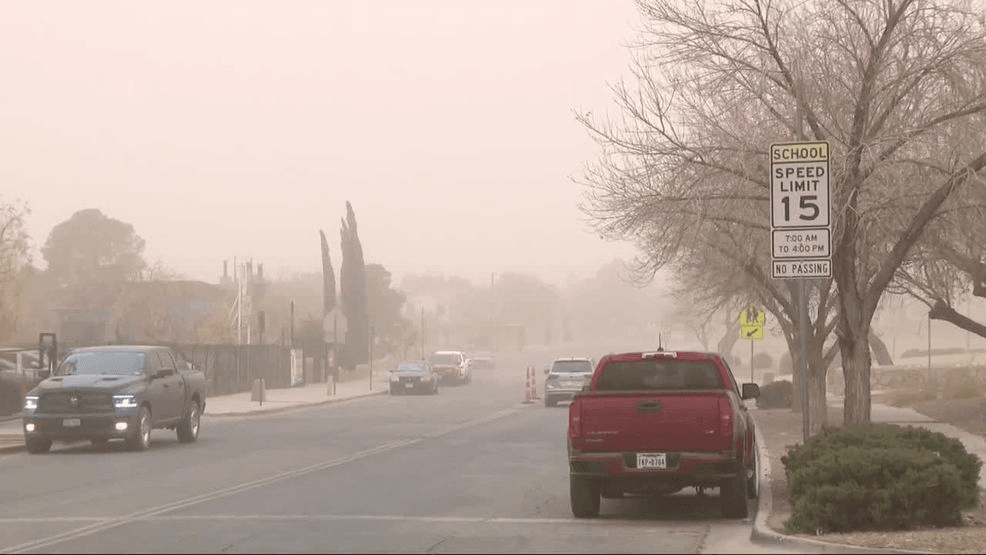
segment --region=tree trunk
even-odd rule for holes
[[[892,357],[885,343],[871,330],[869,334],[869,344],[873,355],[880,365],[894,365]]]
[[[826,395],[827,391],[827,367],[824,363],[822,350],[822,346],[815,346],[810,343],[808,356],[809,364],[808,380],[809,406],[809,421],[810,425],[809,436],[812,437],[820,433],[827,424],[827,416],[828,412]]]
[[[840,323],[851,327],[847,332],[839,334],[839,343],[845,378],[845,387],[844,422],[845,426],[870,424],[871,419],[871,397],[870,384],[871,364],[869,344],[868,340],[869,326],[860,322],[852,323],[844,320]]]

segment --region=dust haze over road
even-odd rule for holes
[[[569,507],[565,436],[567,409],[521,404],[524,367],[544,367],[553,357],[584,354],[536,348],[528,352],[497,353],[497,369],[476,376],[470,385],[442,387],[439,395],[380,396],[261,417],[204,418],[201,438],[194,444],[180,445],[171,434],[156,432],[148,453],[129,453],[113,442],[104,447],[76,444],[58,446],[45,456],[14,455],[1,458],[0,550],[23,552],[354,552],[701,552],[717,542],[749,537],[749,524],[721,519],[716,497],[696,497],[693,490],[661,500],[604,501],[601,519],[589,522],[572,518]],[[594,357],[609,349],[600,344]]]

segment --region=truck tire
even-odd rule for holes
[[[141,406],[135,428],[132,434],[126,438],[126,444],[129,449],[133,451],[144,451],[149,448],[151,427],[151,415],[150,410],[145,406]]]
[[[29,454],[43,454],[49,451],[52,445],[52,441],[50,439],[40,438],[30,438],[26,440],[26,448]]]
[[[720,484],[720,495],[721,513],[724,518],[741,519],[748,517],[748,507],[747,500],[748,480],[746,474],[746,465],[741,463],[739,471],[735,477],[727,480]]]
[[[546,395],[545,396],[545,402],[544,400],[545,407],[551,408],[557,406],[557,402]]]
[[[747,488],[747,495],[749,499],[755,499],[759,496],[760,482],[759,453],[754,443],[754,449],[752,454],[751,452],[752,460],[752,473],[748,479]]]
[[[571,508],[574,516],[578,518],[592,518],[598,516],[600,507],[600,488],[597,483],[587,478],[575,476],[570,476],[570,498]]]
[[[176,428],[177,435],[179,442],[184,443],[194,442],[197,438],[199,432],[201,413],[200,405],[197,399],[193,399],[186,414]]]

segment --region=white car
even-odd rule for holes
[[[559,401],[569,401],[574,395],[582,390],[590,382],[595,369],[595,360],[585,357],[569,357],[554,360],[550,369],[545,370],[547,377],[545,381],[544,400],[546,407],[555,407]]]

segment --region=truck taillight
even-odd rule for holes
[[[581,406],[580,400],[576,398],[572,400],[569,406],[569,420],[568,435],[570,439],[578,439],[582,437]]]
[[[724,395],[719,397],[718,403],[721,427],[721,434],[724,439],[732,440],[734,426],[733,419],[733,411],[728,397]]]

